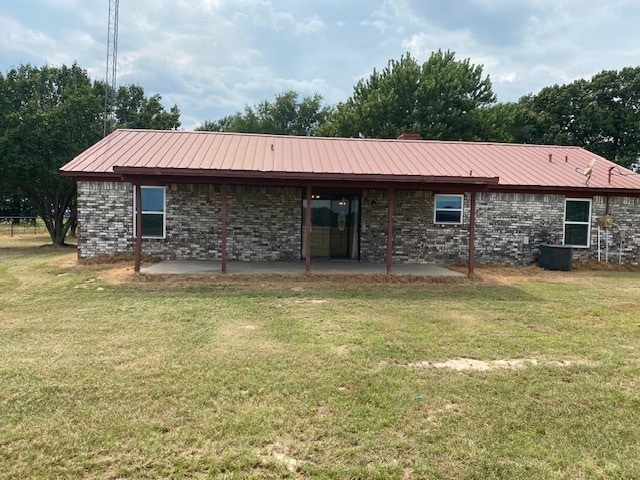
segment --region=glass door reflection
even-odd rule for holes
[[[359,259],[360,201],[359,197],[334,195],[314,195],[311,201],[311,229],[310,242],[312,258],[339,259]],[[306,250],[306,238],[305,234],[306,216],[306,199],[302,199],[302,258],[305,258]]]

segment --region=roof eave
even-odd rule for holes
[[[564,186],[560,185],[556,186],[546,185],[489,185],[488,190],[492,191],[510,193],[543,193],[571,195],[589,197],[601,195],[632,196],[640,196],[640,189],[636,188],[616,187],[594,187],[586,185],[574,186]]]
[[[380,182],[385,183],[426,183],[495,185],[499,184],[499,177],[458,176],[416,175],[374,174],[340,173],[298,172],[268,171],[224,170],[186,169],[164,168],[130,167],[113,166],[114,173],[124,179],[132,177],[165,177],[169,179],[173,177],[202,177],[226,179],[239,179],[289,180],[306,181],[323,180]]]

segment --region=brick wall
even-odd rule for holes
[[[133,245],[132,235],[133,229],[133,203],[132,188],[130,184],[118,182],[94,182],[78,181],[78,225],[77,229],[78,243],[78,254],[80,258],[89,258],[101,255],[110,255],[118,253],[124,253],[132,251]]]
[[[538,246],[542,243],[562,244],[563,235],[564,205],[565,197],[560,195],[505,193],[478,193],[477,197],[476,210],[476,241],[475,248],[476,262],[483,263],[519,264],[524,265],[536,262],[539,256]]]
[[[563,239],[565,197],[561,195],[505,193],[478,193],[476,197],[476,230],[475,257],[477,263],[523,265],[537,262],[539,255],[538,246],[543,243],[561,244]],[[393,261],[399,263],[465,263],[468,258],[468,230],[470,195],[464,194],[463,225],[443,225],[434,223],[434,194],[427,191],[410,192],[396,191],[394,197],[394,230]],[[622,197],[610,197],[609,210],[615,223],[609,232],[609,261],[617,263],[622,250],[622,263],[640,263],[640,198]],[[370,190],[362,193],[361,257],[363,261],[385,262],[388,196],[387,191]],[[574,258],[584,260],[598,258],[597,220],[605,214],[606,198],[593,197],[590,248],[574,248]],[[605,232],[601,229],[601,259],[604,260]]]
[[[399,263],[455,263],[465,261],[468,255],[468,221],[470,196],[465,195],[463,203],[463,225],[434,224],[434,194],[429,191],[394,191],[394,228],[393,261]],[[361,234],[361,257],[363,261],[378,262],[386,262],[388,199],[388,191],[371,190],[363,192],[362,201]]]
[[[227,224],[228,234],[228,259],[235,260],[271,261],[280,260],[299,260],[301,256],[301,190],[296,188],[248,187],[231,187],[229,193]]]
[[[143,239],[143,253],[165,259],[191,259],[204,260],[221,258],[220,247],[221,243],[220,190],[219,186],[186,184],[171,184],[166,187],[166,239]]]
[[[294,260],[300,258],[301,227],[301,194],[299,188],[229,187],[227,223],[227,258],[231,260]],[[202,260],[221,259],[221,202],[220,187],[211,185],[171,184],[166,187],[166,239],[143,239],[143,254],[165,259],[198,259]],[[85,258],[133,251],[133,191],[130,184],[117,182],[82,182],[78,183],[78,217],[79,257]]]
[[[607,237],[608,238],[609,262],[618,264],[619,258],[623,264],[640,264],[640,198],[624,197],[609,197],[609,210],[613,223],[611,228],[606,233],[604,229],[600,229],[600,248],[601,260],[605,261]],[[581,251],[574,251],[574,258],[584,258],[597,259],[598,253],[598,228],[596,224],[597,220],[606,214],[606,197],[599,196],[593,198],[592,207],[591,249]]]
[[[542,243],[562,243],[565,196],[544,194],[478,193],[476,205],[476,263],[530,264],[538,260],[538,245]],[[227,224],[228,232],[227,250],[229,259],[258,261],[297,260],[301,258],[301,189],[268,187],[229,187]],[[143,253],[166,259],[220,259],[221,200],[219,185],[168,185],[166,192],[166,209],[167,235],[165,239],[143,239]],[[393,262],[399,263],[465,263],[468,256],[468,227],[470,203],[470,194],[464,194],[463,225],[434,224],[434,193],[427,191],[395,191]],[[114,182],[82,182],[78,183],[79,255],[83,259],[99,255],[133,251],[133,192],[130,184]],[[610,197],[609,210],[613,218],[613,226],[609,231],[609,260],[616,263],[621,250],[623,263],[640,263],[640,198]],[[388,192],[384,190],[365,190],[361,198],[361,261],[384,262],[386,255],[387,213]],[[606,202],[605,197],[594,197],[592,205],[591,249],[574,249],[574,259],[598,259],[597,220],[605,214]],[[604,260],[605,236],[603,229],[601,237],[601,256]]]

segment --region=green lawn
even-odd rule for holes
[[[509,478],[640,478],[640,274],[631,272],[540,272],[535,269],[511,270],[480,269],[478,280],[404,282],[316,277],[189,280],[134,278],[123,264],[77,266],[73,250],[36,247],[36,240],[0,240],[0,478]],[[520,367],[460,371],[428,365],[458,358],[482,360],[525,360]]]

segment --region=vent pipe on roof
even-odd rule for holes
[[[549,162],[552,163],[552,155],[550,152],[549,157]]]

